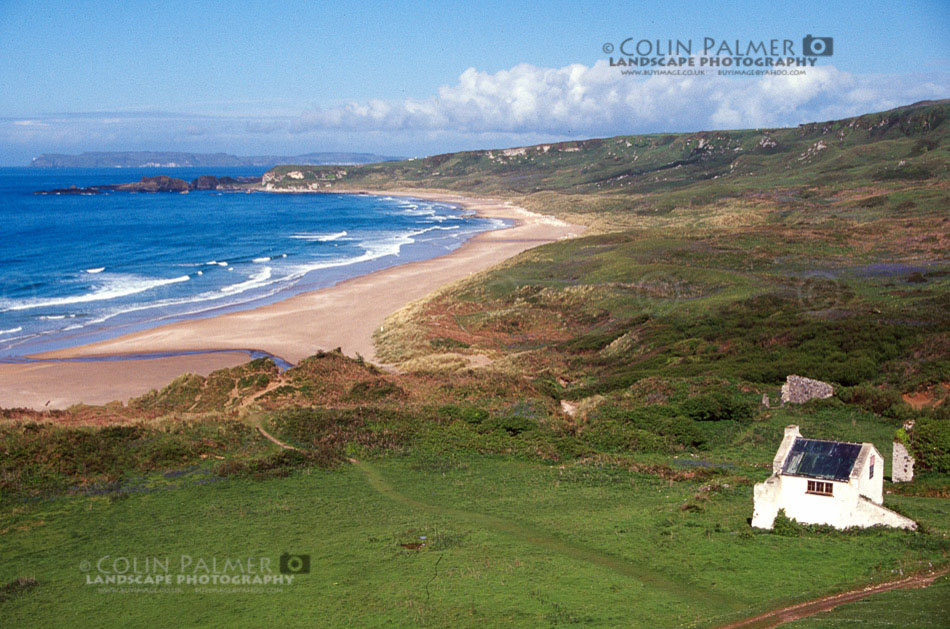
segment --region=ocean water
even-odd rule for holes
[[[41,170],[0,168],[0,359],[83,344],[174,321],[256,307],[383,268],[445,254],[478,232],[505,227],[503,220],[479,218],[451,204],[401,197],[336,194],[295,194],[208,192],[139,194],[118,192],[95,195],[34,195],[37,190],[135,181],[145,175],[167,174],[189,180],[204,174],[223,176],[262,175],[263,169],[109,169]]]

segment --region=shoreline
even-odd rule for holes
[[[205,375],[214,370],[245,363],[249,358],[235,354],[251,347],[295,363],[321,350],[341,348],[344,353],[376,362],[372,336],[388,315],[442,286],[487,269],[530,248],[580,234],[585,228],[528,211],[502,200],[468,196],[441,191],[343,189],[320,191],[285,191],[304,194],[338,193],[413,197],[456,204],[484,218],[506,218],[514,223],[511,227],[478,233],[452,252],[429,259],[402,264],[350,278],[329,287],[301,293],[272,304],[210,317],[169,323],[98,342],[27,356],[36,362],[0,365],[0,408],[64,408],[77,403],[98,404],[135,397],[189,372]],[[180,355],[141,359],[134,356],[159,353]],[[97,360],[105,357],[127,357],[122,362]],[[93,359],[89,362],[61,362],[65,359]]]

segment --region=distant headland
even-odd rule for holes
[[[309,165],[351,165],[400,160],[402,158],[368,153],[336,152],[317,152],[294,156],[238,156],[222,153],[148,152],[138,151],[136,152],[85,152],[78,155],[56,154],[43,154],[33,159],[29,166],[33,168],[132,168],[155,167],[169,168],[184,167],[264,167],[269,168],[282,163],[289,163]]]
[[[34,193],[43,195],[50,194],[56,195],[67,194],[94,194],[107,193],[115,191],[124,192],[171,192],[186,193],[192,190],[250,190],[258,187],[260,183],[260,177],[218,177],[207,175],[201,176],[190,182],[165,175],[150,177],[142,177],[140,181],[127,183],[81,187],[74,186],[49,190],[42,190]]]

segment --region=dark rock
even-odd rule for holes
[[[260,178],[254,177],[239,177],[235,178],[230,176],[218,177],[207,175],[199,177],[191,182],[191,189],[196,190],[230,190],[239,189],[249,184],[256,184],[260,182]]]
[[[35,194],[45,194],[60,195],[64,194],[69,195],[96,194],[106,192],[106,187],[102,186],[80,187],[74,185],[66,188],[55,189],[35,192]]]
[[[114,189],[122,191],[139,192],[180,192],[189,190],[189,183],[181,179],[174,178],[164,175],[153,177],[144,177],[138,182],[117,185]]]
[[[201,176],[191,182],[191,188],[194,190],[217,190],[222,184],[231,183],[235,180],[229,177],[220,178],[213,176],[207,175],[205,176]]]

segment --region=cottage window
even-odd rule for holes
[[[830,482],[808,480],[807,483],[807,493],[819,495],[830,496],[833,494],[833,484]]]
[[[874,476],[874,471],[875,459],[874,455],[871,455],[870,459],[869,474],[869,478],[873,478]]]

